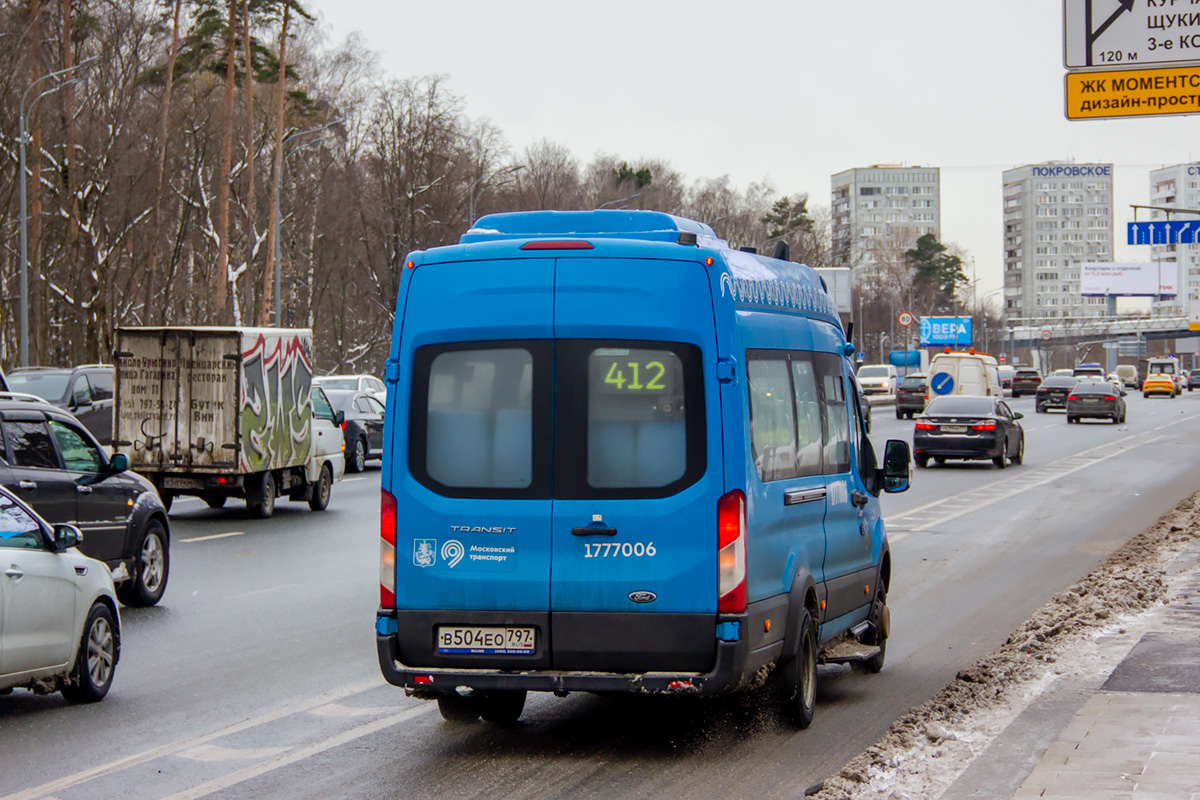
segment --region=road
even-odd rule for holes
[[[1012,401],[1027,429],[1026,464],[1000,471],[987,462],[917,470],[911,491],[883,499],[895,561],[888,666],[876,677],[830,667],[821,670],[816,721],[808,731],[795,731],[762,696],[707,700],[531,696],[519,727],[444,725],[433,704],[409,699],[379,678],[372,631],[377,600],[378,466],[337,486],[327,512],[311,513],[304,504],[281,503],[274,519],[250,521],[239,507],[214,511],[195,501],[177,501],[172,516],[172,575],[161,607],[122,610],[126,638],[114,686],[105,702],[85,707],[20,691],[0,699],[0,798],[410,798],[611,796],[638,797],[738,796],[797,797],[873,742],[896,717],[935,694],[963,668],[991,650],[1043,603],[1196,488],[1200,450],[1200,394],[1148,401],[1131,392],[1127,426],[1096,422],[1067,426],[1062,413],[1034,414],[1031,397]],[[912,422],[894,420],[890,406],[875,407],[872,439],[880,450],[886,438],[911,438]]]

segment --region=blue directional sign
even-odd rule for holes
[[[948,373],[937,373],[932,378],[929,384],[934,393],[938,395],[944,395],[952,393],[954,386],[953,376]]]
[[[1164,220],[1127,223],[1127,245],[1152,245],[1193,244],[1197,243],[1200,230],[1200,218],[1190,220]]]
[[[972,344],[972,317],[921,317],[920,322],[920,346],[968,346]]]

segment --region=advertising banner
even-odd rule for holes
[[[972,342],[972,317],[954,317],[920,317],[920,346],[970,346]]]
[[[1177,265],[1170,263],[1158,263],[1086,262],[1081,265],[1081,294],[1086,297],[1117,296],[1173,297],[1177,295]]]

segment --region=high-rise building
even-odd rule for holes
[[[1152,301],[1153,314],[1180,315],[1188,313],[1190,301],[1200,299],[1200,245],[1156,245],[1151,247],[1151,262],[1159,264],[1165,274],[1169,270],[1176,279],[1175,287],[1178,293],[1176,297]],[[1174,209],[1200,209],[1200,164],[1178,164],[1151,171],[1149,175],[1150,205],[1168,207]],[[1166,215],[1159,211],[1150,211],[1150,219],[1165,219]],[[1172,219],[1190,220],[1197,219],[1192,215],[1176,216]]]
[[[1008,317],[1047,318],[1102,316],[1106,313],[1106,299],[1080,296],[1080,265],[1084,262],[1113,261],[1113,229],[1112,222],[1113,174],[1112,164],[1092,163],[1047,162],[1006,170],[1003,174],[1004,255],[1004,284],[1005,310]]]
[[[905,251],[912,248],[920,236],[931,233],[940,238],[940,170],[935,167],[875,165],[870,167],[849,169],[831,176],[832,229],[831,234],[832,262],[834,266],[869,269],[873,266],[900,260]]]

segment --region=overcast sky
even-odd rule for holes
[[[600,151],[631,160],[663,157],[690,181],[727,174],[738,187],[766,180],[782,194],[808,193],[812,205],[829,206],[831,173],[881,162],[941,167],[942,241],[960,244],[975,258],[981,293],[1002,286],[1002,170],[1053,159],[1115,164],[1114,230],[1117,260],[1149,260],[1149,247],[1125,246],[1125,223],[1132,220],[1130,203],[1148,203],[1148,170],[1200,157],[1200,117],[1173,117],[1069,122],[1063,115],[1062,3],[1058,0],[908,0],[745,0],[736,3],[711,0],[521,1],[304,0],[307,9],[322,16],[335,43],[358,30],[391,77],[443,74],[472,118],[488,118],[504,131],[515,153],[542,137],[565,144],[585,163]]]

